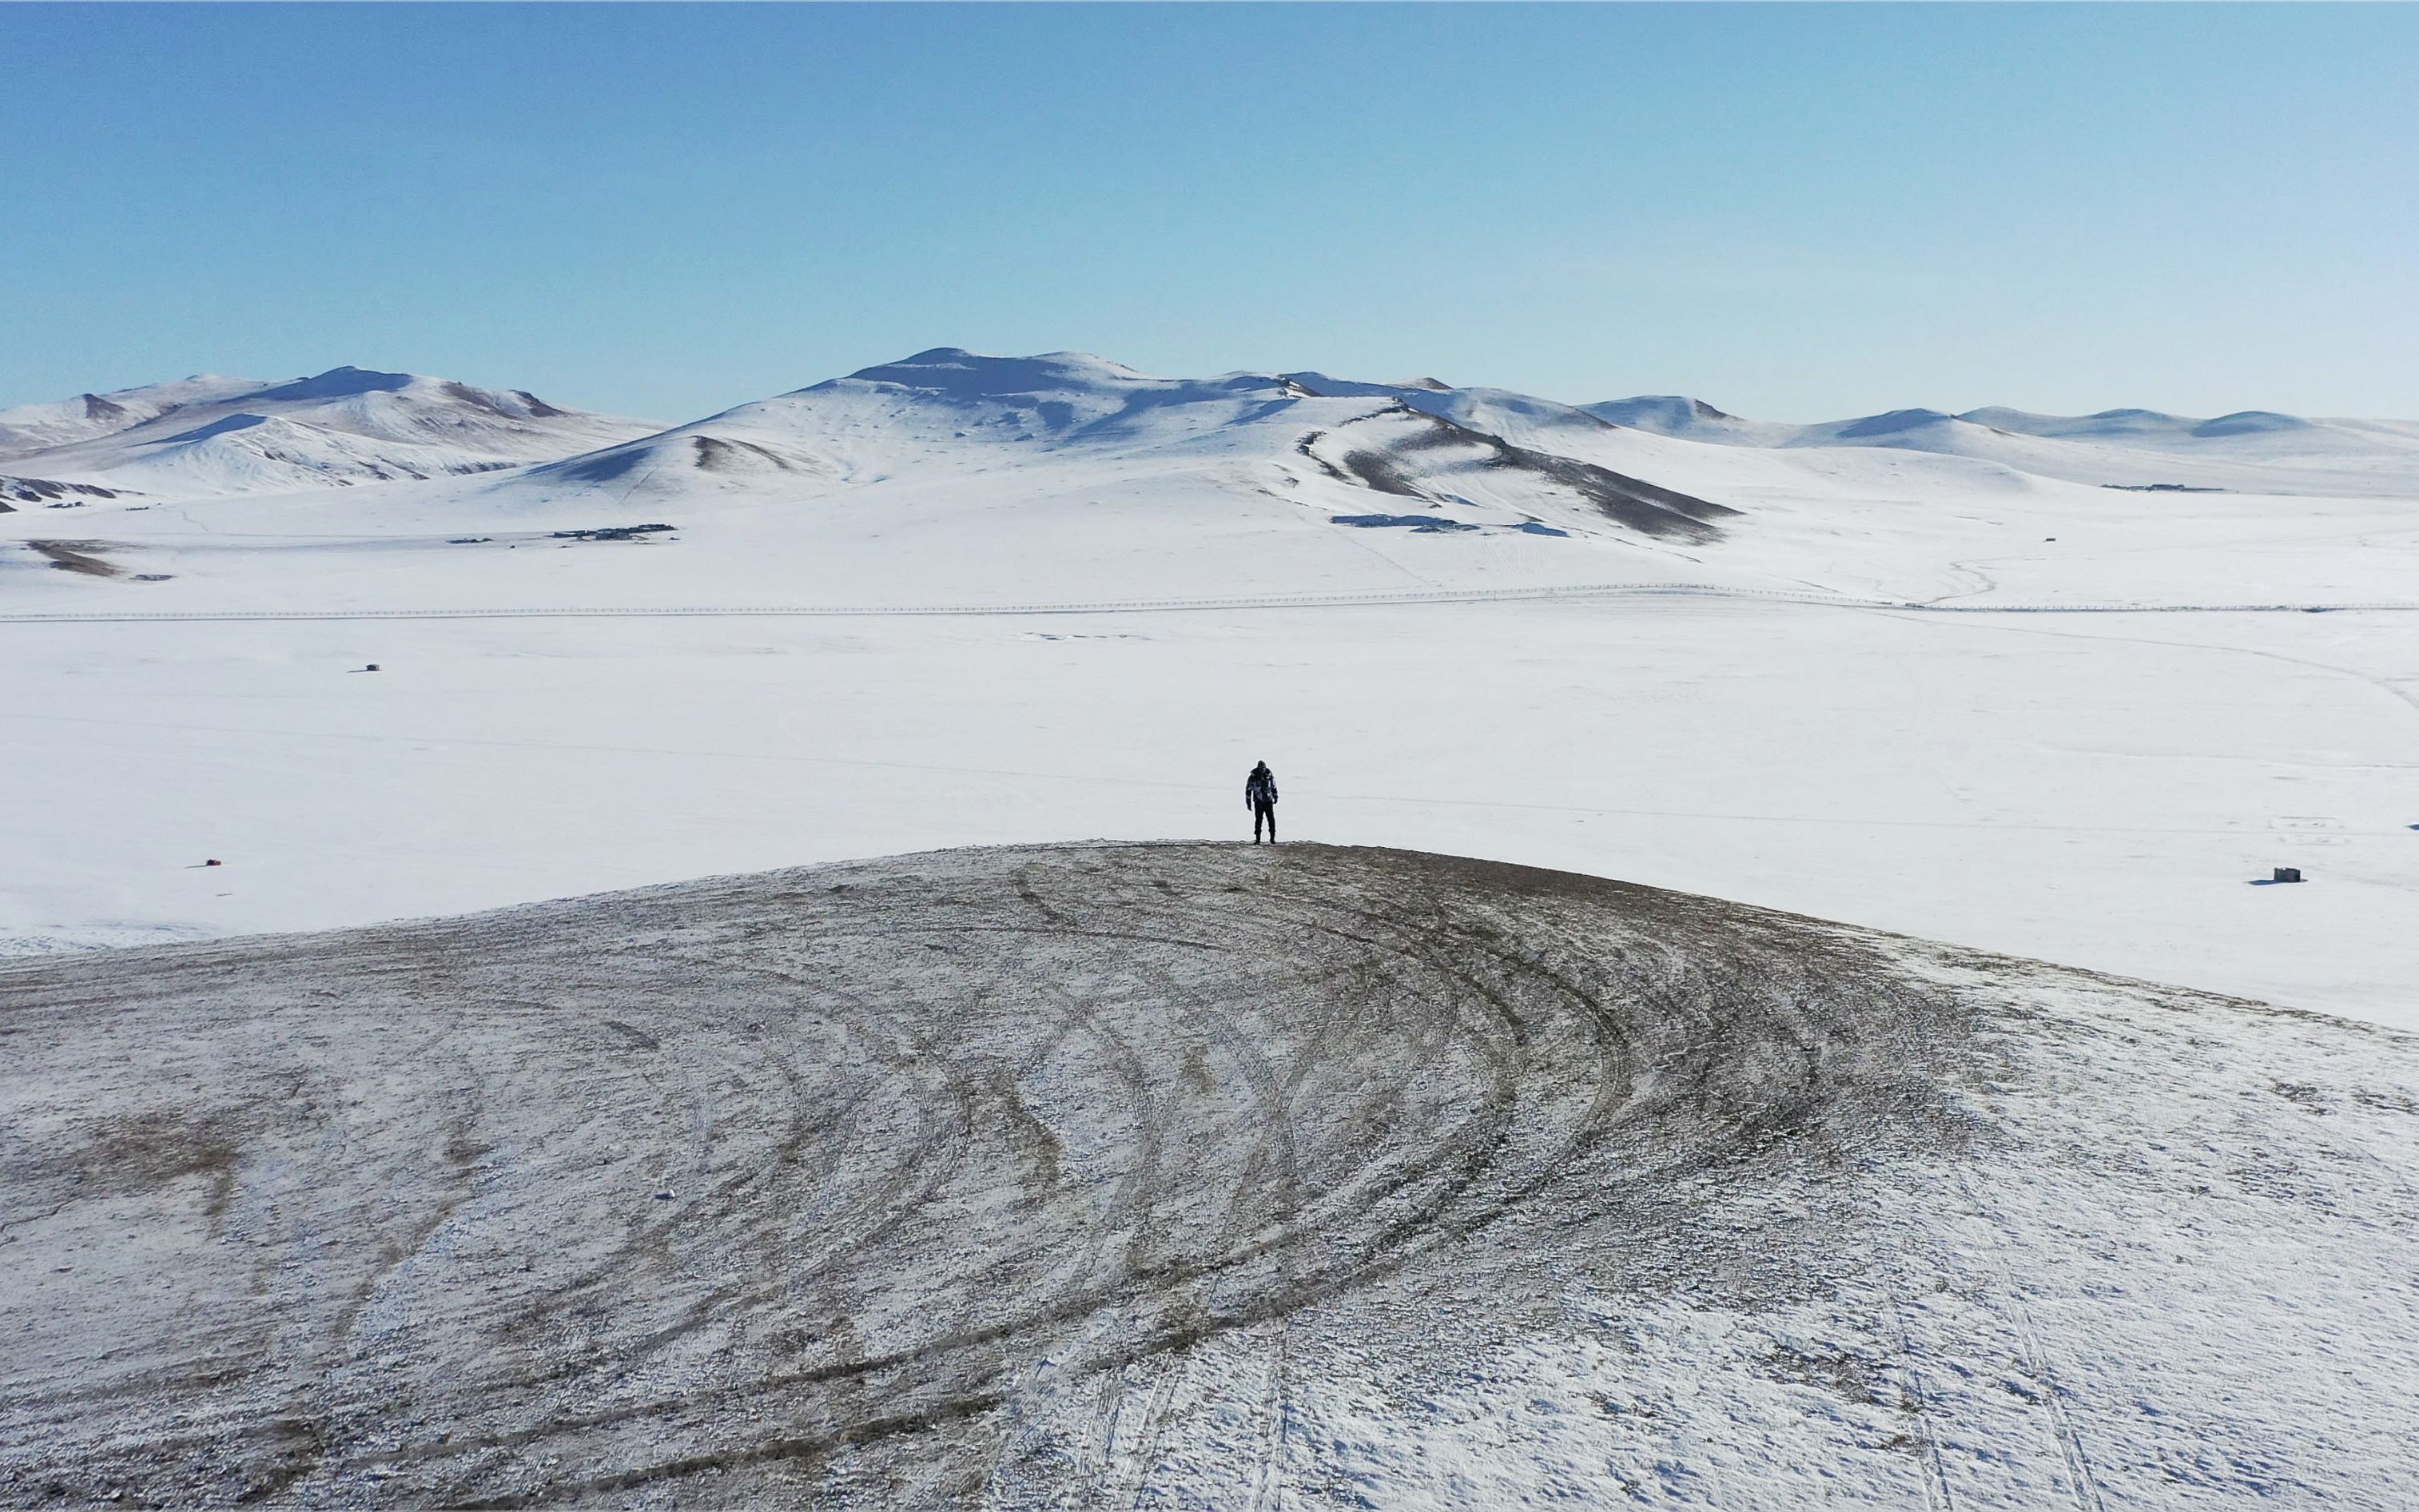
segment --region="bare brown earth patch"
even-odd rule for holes
[[[28,548],[47,559],[54,568],[87,576],[108,579],[121,577],[125,571],[95,553],[113,548],[113,543],[88,540],[30,540],[26,542]]]

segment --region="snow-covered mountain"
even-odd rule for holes
[[[651,424],[553,407],[526,391],[487,390],[443,378],[341,367],[316,376],[274,382],[210,376],[0,411],[0,500],[54,502],[102,500],[128,494],[169,498],[283,491],[484,471],[549,460],[644,434]]]
[[[561,411],[528,395],[350,369],[276,386],[214,378],[0,414],[0,508],[89,505],[75,548],[174,598],[199,591],[230,558],[205,538],[239,529],[251,540],[326,541],[335,484],[347,531],[455,547],[677,524],[686,548],[614,570],[609,589],[565,566],[557,591],[624,602],[700,603],[742,590],[757,600],[917,604],[1687,581],[1766,592],[1832,591],[1911,599],[2053,592],[2130,601],[2369,600],[2400,591],[2379,557],[2205,554],[2211,543],[2272,536],[2280,520],[2379,519],[2369,501],[2419,496],[2419,425],[2240,415],[2203,423],[2131,410],[2071,421],[2008,411],[1904,411],[1810,427],[1745,420],[1695,400],[1662,396],[1582,408],[1517,392],[1418,378],[1379,383],[1307,370],[1163,378],[1085,353],[1002,357],[941,347],[666,429]],[[209,527],[125,506],[217,492]],[[460,563],[409,595],[485,595],[486,571]],[[2085,529],[2105,565],[2077,573]],[[49,539],[55,527],[21,513],[15,531]],[[316,547],[284,570],[337,565]],[[534,568],[499,568],[498,584],[524,585]],[[2208,494],[2187,520],[2177,489]]]
[[[1610,530],[1656,539],[1710,540],[1735,509],[1609,468],[1561,440],[1610,428],[1578,409],[1500,391],[1347,382],[1314,374],[1237,373],[1204,378],[1159,378],[1086,353],[995,358],[946,347],[747,405],[694,423],[532,470],[514,488],[591,488],[637,506],[694,495],[764,492],[798,497],[888,480],[901,473],[1030,469],[1038,478],[1076,463],[1094,469],[1078,486],[1098,486],[1100,465],[1129,474],[1207,473],[1348,514],[1379,506],[1419,512],[1413,528],[1571,532]]]
[[[2084,416],[2056,416],[1995,407],[1953,413],[1918,408],[1807,424],[1742,419],[1692,397],[1656,394],[1583,406],[1586,413],[1613,424],[1680,440],[1735,447],[1780,448],[1875,447],[1925,452],[1993,462],[2040,476],[2123,487],[2176,486],[2290,492],[2346,489],[2404,491],[2419,470],[2419,423],[2345,419],[2309,419],[2265,410],[2245,410],[2200,420],[2140,409],[2117,409]]]
[[[2123,488],[2196,487],[2262,493],[2404,494],[2419,475],[2419,424],[2303,419],[2257,410],[2197,421],[2131,409],[2069,419],[1992,409],[1959,415],[1917,409],[1805,426],[1745,419],[1682,396],[1643,397],[1581,407],[1502,389],[1452,386],[1430,378],[1378,383],[1311,371],[1159,378],[1086,353],[996,358],[944,347],[536,469],[525,481],[545,489],[580,487],[641,506],[697,497],[809,497],[909,475],[1017,468],[1027,485],[1077,461],[1166,473],[1191,470],[1348,516],[1395,511],[1447,527],[1607,532],[1674,541],[1716,540],[1740,504],[1730,489],[1764,487],[1784,474],[1837,475],[1820,461],[1745,472],[1707,450],[1921,452],[1981,466],[1940,474],[1948,486],[2025,477]]]
[[[103,394],[87,393],[69,399],[0,409],[0,455],[12,456],[91,440],[139,425],[184,404],[206,404],[269,386],[257,380],[213,375],[200,376]]]
[[[1753,489],[1774,477],[1706,455],[1710,449],[1783,454],[1857,448],[1959,458],[1998,473],[2098,486],[2368,496],[2405,493],[2419,475],[2419,422],[2312,420],[2255,409],[2201,421],[2137,409],[2063,418],[2011,409],[1906,409],[1806,425],[1741,418],[1688,396],[1642,396],[1579,407],[1510,390],[1453,386],[1429,377],[1377,383],[1312,371],[1163,378],[1086,353],[996,358],[943,347],[672,427],[560,409],[530,393],[348,367],[281,383],[210,376],[0,411],[0,508],[301,490],[518,469],[504,498],[606,495],[636,508],[696,498],[801,499],[896,478],[1018,469],[1030,486],[1075,462],[1248,486],[1343,515],[1406,514],[1425,528],[1591,531],[1684,542],[1716,540],[1740,503],[1724,487]]]

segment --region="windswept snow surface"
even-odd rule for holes
[[[0,967],[8,1141],[0,1147],[0,1500],[136,1504],[1453,1507],[1529,1504],[1977,1509],[2402,1506],[2413,1483],[2419,1314],[2408,1234],[2419,1216],[2419,1041],[2385,1031],[1580,876],[1393,851],[1231,843],[966,851],[698,883],[433,923],[146,950]]]
[[[561,457],[653,430],[646,423],[559,409],[524,391],[488,391],[447,379],[343,367],[308,378],[271,382],[212,376],[0,411],[0,498],[10,497],[14,483],[96,485],[157,500],[268,492],[478,472]]]
[[[1497,857],[1641,881],[2108,971],[2418,1026],[2419,467],[2379,421],[2369,449],[2303,489],[2273,456],[2202,455],[2214,492],[2141,492],[2102,483],[2180,478],[2135,446],[2301,446],[2306,429],[2175,440],[2179,421],[2105,418],[2113,438],[2005,414],[2007,436],[2107,462],[2081,482],[1995,459],[1876,444],[1713,445],[1506,391],[1291,373],[1163,379],[1079,353],[1001,359],[942,347],[684,425],[493,473],[165,502],[123,497],[0,514],[0,752],[17,798],[0,810],[0,949],[58,949],[442,914],[691,876],[965,843],[1194,833],[1240,819],[1240,773],[1267,757],[1300,834]],[[297,406],[411,395],[355,378],[304,383]],[[2277,865],[2302,867],[2303,887],[2261,887]]]

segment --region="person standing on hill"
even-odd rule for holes
[[[1260,842],[1261,825],[1265,822],[1269,843],[1276,842],[1275,807],[1278,800],[1278,789],[1272,772],[1265,762],[1256,763],[1247,779],[1244,791],[1247,806],[1254,813],[1254,840],[1256,844]]]

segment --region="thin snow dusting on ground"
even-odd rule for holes
[[[2410,1226],[2419,1215],[2419,1042],[2391,1032],[1573,875],[1398,852],[1229,843],[967,851],[695,884],[448,921],[8,965],[8,1389],[0,1409],[0,1487],[10,1500],[408,1504],[1262,1505],[2139,1506],[2398,1504],[2412,1484],[2406,1388],[2419,1364]]]

